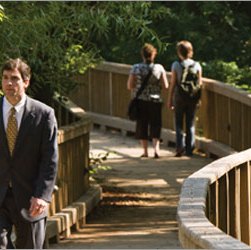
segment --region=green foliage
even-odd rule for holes
[[[77,73],[84,73],[88,68],[93,67],[103,59],[109,61],[131,64],[141,61],[140,50],[143,43],[150,42],[158,48],[158,56],[157,61],[164,65],[169,72],[172,62],[177,58],[175,46],[179,40],[186,39],[193,43],[195,51],[195,59],[203,63],[205,76],[240,86],[251,86],[250,78],[251,46],[251,19],[250,15],[251,3],[244,1],[233,2],[229,1],[144,1],[126,1],[122,2],[106,1],[68,1],[35,2],[25,1],[15,2],[7,1],[0,4],[0,26],[1,30],[0,37],[1,44],[0,51],[0,63],[10,57],[21,57],[27,60],[33,71],[30,93],[37,98],[46,101],[55,90],[64,95],[68,94],[75,85],[72,76]]]
[[[31,88],[29,90],[31,95],[48,103],[52,97],[54,90],[66,96],[75,85],[71,77],[77,73],[84,73],[87,68],[92,67],[101,59],[95,48],[89,42],[86,32],[82,28],[82,24],[78,24],[79,14],[71,5],[65,2],[58,3],[56,2],[44,2],[40,3],[32,2],[4,2],[5,14],[9,17],[0,24],[1,28],[0,38],[1,42],[0,55],[0,64],[8,58],[23,57],[32,68]]]
[[[102,9],[102,16],[106,16],[106,25],[109,24],[109,28],[105,28],[105,34],[102,40],[93,36],[91,41],[99,47],[102,57],[109,61],[131,64],[141,61],[140,48],[144,42],[152,42],[158,49],[158,56],[157,61],[164,65],[169,72],[172,62],[177,59],[176,50],[175,46],[178,41],[184,39],[190,40],[193,43],[195,51],[195,59],[203,63],[205,76],[239,86],[247,85],[251,88],[249,69],[251,60],[251,20],[248,10],[251,10],[251,3],[243,2],[177,2],[173,1],[161,2],[156,1],[148,2],[123,2],[99,3],[94,5],[94,9]]]
[[[136,1],[132,2],[111,2],[99,3],[94,7],[103,10],[103,14],[108,17],[107,21],[109,24],[109,29],[105,30],[108,32],[101,40],[97,37],[93,37],[92,40],[100,49],[102,57],[109,61],[113,61],[130,64],[135,63],[135,61],[141,60],[140,49],[143,43],[150,42],[156,46],[160,52],[165,52],[170,43],[164,41],[165,35],[161,37],[158,30],[161,25],[156,26],[155,21],[165,18],[171,13],[169,8],[166,8],[161,4],[150,2],[146,2]]]
[[[75,74],[79,73],[82,74],[89,68],[94,68],[98,60],[97,61],[98,56],[95,51],[85,51],[82,45],[71,45],[66,52],[65,59],[66,62],[63,69],[66,72],[72,72],[70,73]],[[75,66],[77,65],[78,67]]]
[[[112,152],[103,152],[96,154],[94,154],[91,150],[89,160],[89,165],[88,170],[89,174],[93,175],[97,173],[98,173],[99,170],[110,170],[111,168],[112,167],[103,165],[103,163]]]
[[[204,63],[203,65],[204,71],[204,76],[209,76],[214,75],[216,79],[220,81],[229,83],[230,84],[234,84],[240,80],[240,70],[236,63],[237,62],[230,62],[228,63],[221,60],[216,60],[208,63]]]
[[[216,61],[211,61],[207,63],[203,63],[202,65],[204,70],[203,72],[203,76],[212,78],[212,74],[214,76],[213,78],[218,80],[246,90],[251,90],[251,72],[249,68],[247,67],[243,68],[239,68],[236,62],[230,62],[228,63],[221,60],[214,60]]]
[[[2,22],[6,17],[4,11],[4,9],[2,5],[0,5],[0,22]]]
[[[246,67],[245,67],[240,70],[240,75],[241,75],[240,79],[235,85],[235,86],[247,91],[251,93],[251,72],[250,68]]]
[[[33,72],[30,91],[33,96],[46,102],[49,102],[53,92],[56,91],[64,95],[68,94],[71,89],[75,86],[72,76],[77,73],[84,73],[88,68],[93,67],[102,60],[102,57],[106,57],[106,51],[109,54],[114,54],[126,62],[132,49],[136,52],[145,40],[151,40],[161,47],[164,43],[161,42],[155,31],[151,26],[152,22],[148,17],[148,12],[150,12],[151,3],[143,2],[132,2],[120,4],[112,2],[6,2],[2,2],[5,9],[5,13],[8,18],[0,24],[1,28],[0,38],[1,42],[0,55],[0,64],[8,58],[23,57],[31,67]],[[125,38],[122,44],[117,38],[121,36]],[[131,48],[126,46],[130,40],[133,42]],[[155,11],[155,17],[160,17]],[[132,36],[136,39],[127,39]],[[120,52],[125,50],[125,54]],[[125,49],[122,48],[124,43]]]

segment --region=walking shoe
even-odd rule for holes
[[[175,155],[175,157],[181,157],[183,154],[181,152],[177,152]]]
[[[143,154],[139,157],[142,158],[148,158],[148,154]]]
[[[191,152],[186,152],[186,156],[192,157],[193,155],[193,153]]]
[[[160,156],[156,153],[155,153],[153,158],[156,159],[160,158]]]
[[[183,154],[185,150],[184,149],[184,148],[180,149],[177,149],[175,156],[176,157],[181,157]]]

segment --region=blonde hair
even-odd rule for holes
[[[193,47],[191,43],[192,42],[190,42],[186,40],[181,40],[183,41],[178,42],[176,47],[177,49],[177,53],[181,55],[182,57],[186,59],[188,58],[192,58],[193,56]]]
[[[156,55],[157,55],[157,49],[152,45],[148,43],[145,43],[142,48],[141,50],[141,54],[144,59],[145,59],[147,63],[151,63]]]

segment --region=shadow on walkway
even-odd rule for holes
[[[177,158],[174,157],[174,149],[161,146],[160,159],[146,158],[148,159],[140,159],[139,157],[142,153],[141,147],[133,137],[123,137],[118,131],[110,131],[102,132],[98,130],[94,130],[91,134],[91,151],[93,156],[101,155],[109,152],[108,158],[102,164],[103,168],[99,169],[92,177],[103,189],[103,198],[98,207],[91,212],[87,219],[87,224],[77,232],[73,233],[70,238],[61,240],[59,244],[54,245],[50,245],[50,248],[77,249],[127,249],[131,248],[136,249],[177,249],[181,248],[178,239],[178,229],[176,219],[176,213],[180,190],[183,180],[191,174],[212,161],[198,154],[191,158],[187,157]],[[153,154],[151,150],[149,152]]]

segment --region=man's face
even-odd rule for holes
[[[25,91],[29,84],[29,80],[23,80],[23,79],[20,73],[17,69],[13,69],[15,70],[5,70],[3,71],[2,80],[2,89],[7,99],[13,104],[15,104],[20,101]]]

